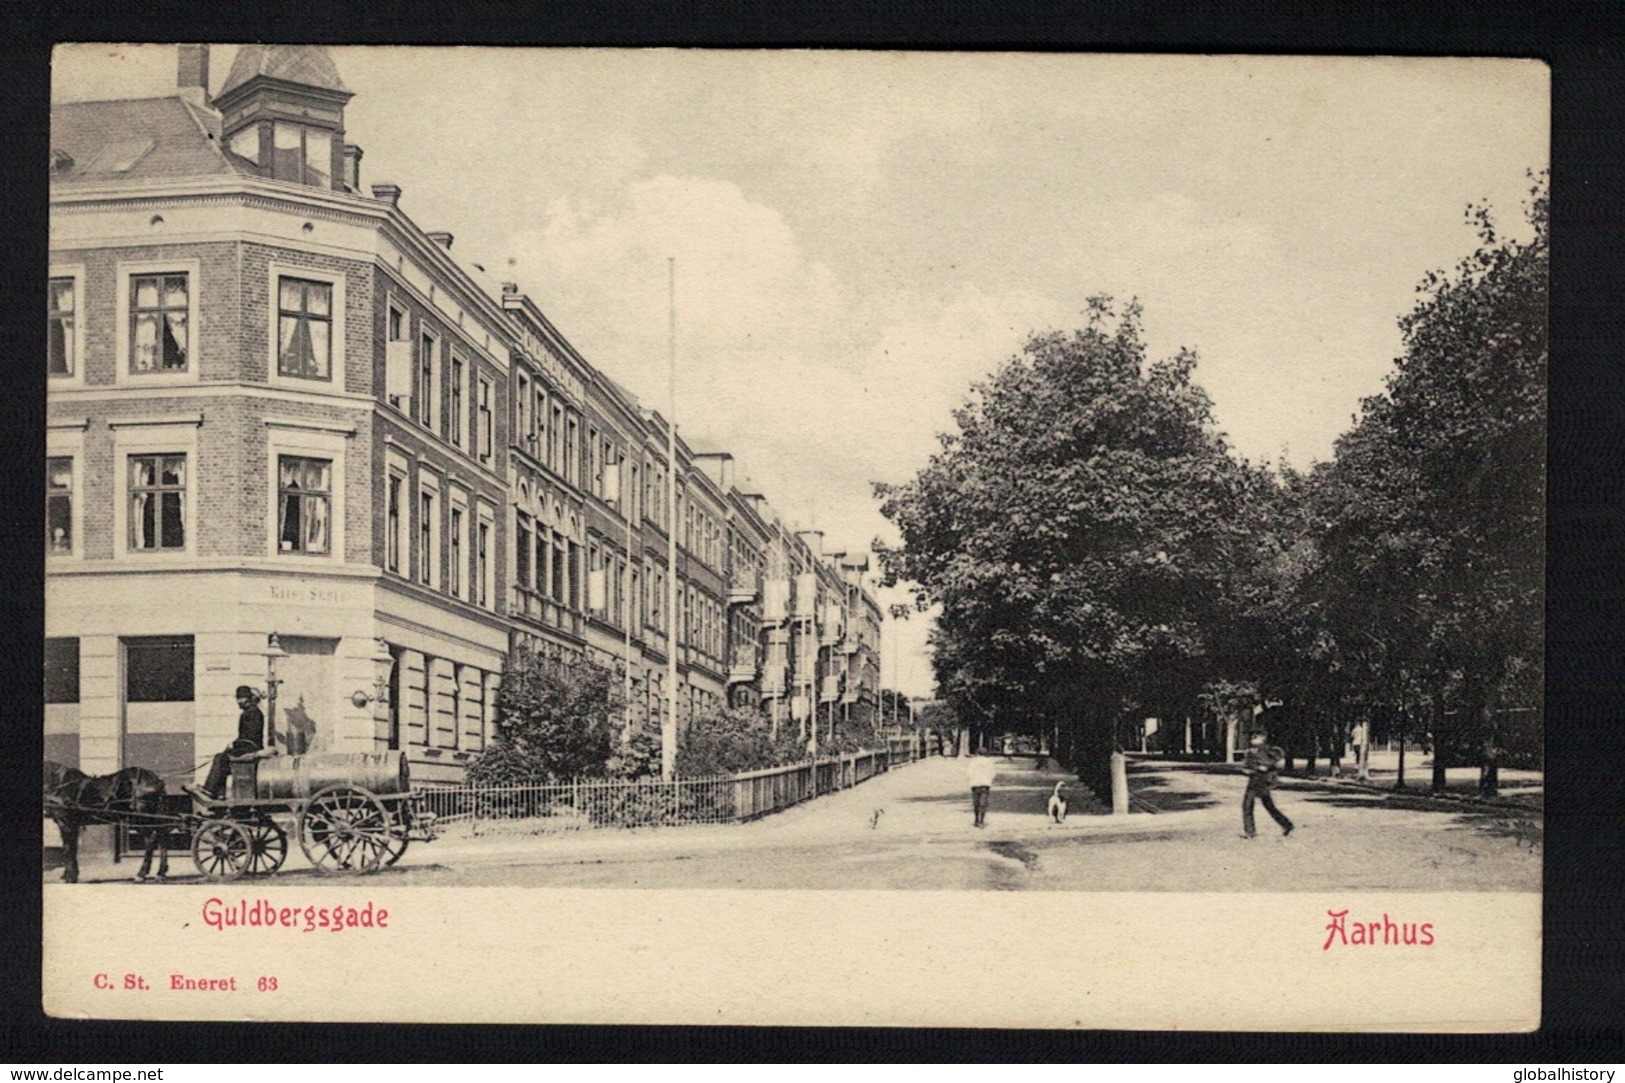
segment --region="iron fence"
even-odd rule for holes
[[[568,832],[603,827],[620,828],[733,823],[759,818],[821,795],[852,787],[914,757],[910,749],[878,749],[727,776],[666,781],[658,779],[588,780],[505,786],[454,786],[426,788],[418,792],[422,807],[435,815],[437,824],[468,823],[477,831],[482,824],[521,826],[528,833]]]

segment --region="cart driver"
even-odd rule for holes
[[[265,748],[265,718],[258,705],[259,694],[247,684],[236,688],[236,697],[240,712],[237,738],[223,751],[214,757],[209,775],[202,789],[204,796],[217,801],[224,795],[225,783],[230,771],[231,757],[248,755]]]

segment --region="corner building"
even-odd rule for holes
[[[455,783],[491,736],[498,679],[509,651],[530,650],[621,667],[631,720],[657,718],[665,692],[668,628],[676,621],[679,720],[729,704],[762,708],[765,726],[796,725],[812,746],[840,703],[863,701],[863,667],[840,666],[825,626],[868,594],[774,515],[762,495],[738,491],[729,454],[678,440],[676,505],[668,499],[667,420],[583,359],[527,295],[453,255],[453,234],[422,229],[405,214],[398,185],[361,185],[362,149],[345,141],[346,86],[324,49],[307,46],[244,46],[217,96],[209,98],[208,46],[179,47],[176,92],[164,98],[63,104],[53,108],[48,346],[46,757],[98,774],[138,764],[169,778],[197,777],[236,733],[235,686],[275,693],[271,737],[288,753],[406,749],[418,782]],[[677,534],[677,606],[668,603],[668,531]]]

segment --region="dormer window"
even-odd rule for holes
[[[272,178],[326,188],[331,186],[332,156],[332,132],[279,121],[273,125],[273,151],[270,164]]]

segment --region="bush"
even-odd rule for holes
[[[771,737],[769,723],[759,712],[746,708],[729,708],[724,710],[699,716],[690,723],[680,742],[676,763],[677,774],[681,777],[695,778],[734,774],[797,762],[805,758],[805,750],[793,735],[782,731],[777,742]]]
[[[617,678],[609,668],[587,660],[567,660],[517,650],[510,654],[496,699],[495,735],[489,747],[469,763],[468,780],[473,785],[511,785],[584,777],[604,777],[619,746],[621,723]]]

